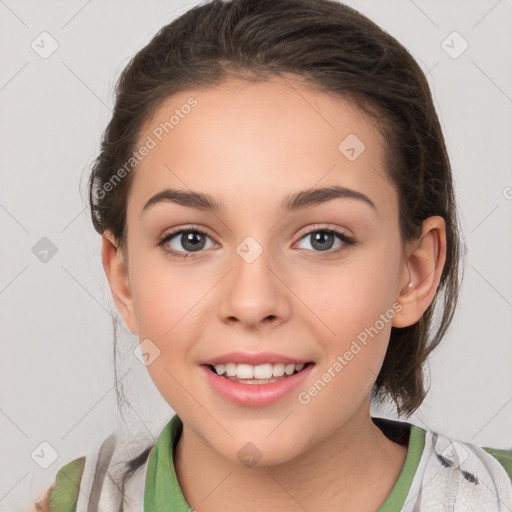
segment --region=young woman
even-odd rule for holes
[[[332,0],[215,0],[196,6],[165,27],[131,60],[118,81],[115,107],[90,178],[91,219],[103,242],[102,260],[116,306],[130,331],[138,336],[148,373],[175,413],[152,446],[116,471],[113,464],[115,436],[59,470],[56,481],[35,510],[214,511],[293,511],[348,510],[362,512],[468,510],[502,511],[512,508],[511,451],[478,448],[415,425],[370,416],[370,400],[393,399],[400,414],[411,415],[424,400],[423,364],[450,326],[460,286],[459,228],[449,158],[426,78],[413,58],[396,40],[354,9]]]

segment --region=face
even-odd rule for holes
[[[276,79],[256,84],[231,81],[207,90],[189,90],[169,97],[140,133],[140,144],[150,148],[135,169],[127,206],[127,245],[130,307],[122,313],[129,328],[151,349],[148,370],[158,390],[185,423],[184,430],[229,461],[240,462],[240,449],[251,441],[268,464],[288,461],[319,443],[368,414],[370,393],[384,358],[401,288],[408,279],[399,236],[397,195],[384,169],[384,143],[373,121],[346,100],[305,88],[297,82]],[[203,363],[236,350],[250,355],[268,352],[312,364],[298,385],[275,401],[263,404],[233,402],[212,387]],[[166,188],[209,195],[219,208],[214,210],[190,206],[168,199],[148,201]],[[343,193],[316,194],[311,201],[290,200],[296,193],[334,187]]]

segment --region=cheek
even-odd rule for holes
[[[134,266],[135,270],[131,283],[134,311],[141,341],[147,338],[157,345],[166,368],[170,369],[174,372],[182,371],[184,365],[179,363],[187,362],[190,358],[190,352],[193,347],[192,340],[199,339],[204,326],[204,307],[201,298],[207,293],[209,288],[206,280],[198,274],[194,277],[193,273],[171,269],[169,264],[159,258],[155,258],[150,262],[146,261],[138,266]]]
[[[398,263],[395,257],[384,254],[367,251],[366,255],[362,252],[354,256],[354,260],[340,266],[319,279],[315,278],[314,287],[305,288],[310,290],[309,294],[311,309],[321,318],[325,319],[326,324],[331,328],[332,337],[345,339],[349,336],[355,336],[360,331],[374,324],[392,305],[395,299],[395,291],[398,273]]]
[[[322,345],[326,359],[322,361],[322,371],[331,371],[325,378],[338,382],[332,388],[346,389],[355,387],[369,389],[379,372],[387,349],[392,322],[396,311],[393,307],[395,300],[394,292],[399,266],[396,249],[386,250],[383,241],[378,248],[374,246],[355,253],[352,259],[329,274],[316,281],[315,293],[309,295],[308,305],[321,321],[316,321],[316,335]],[[331,374],[335,374],[338,378],[334,378]]]
[[[368,396],[379,373],[387,350],[392,321],[395,311],[390,307],[385,306],[383,300],[374,292],[373,296],[365,294],[363,291],[349,295],[338,301],[339,307],[331,307],[331,314],[326,321],[333,332],[318,339],[323,353],[309,388],[303,389],[298,397],[301,404],[310,404],[319,412],[331,409],[336,403],[336,412],[332,415],[340,421],[346,416],[355,411]]]
[[[162,396],[175,411],[185,408],[188,394],[183,392],[183,384],[189,380],[190,367],[185,363],[191,359],[192,340],[196,334],[196,327],[200,322],[196,319],[197,311],[194,306],[202,295],[191,292],[192,288],[174,275],[164,272],[155,267],[144,269],[133,281],[132,289],[136,319],[141,343],[146,343],[155,355],[146,367],[152,381]],[[193,393],[191,386],[187,384],[189,391]]]
[[[172,269],[161,257],[145,257],[141,254],[139,260],[133,259],[133,273],[130,283],[132,294],[134,310],[140,335],[148,338],[165,339],[172,337],[173,332],[179,325],[180,319],[184,318],[200,297],[200,293],[192,282],[184,279],[184,274]]]

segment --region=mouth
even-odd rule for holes
[[[245,364],[238,364],[232,363],[211,365],[210,363],[205,365],[212,373],[225,379],[233,382],[245,384],[267,384],[278,381],[284,380],[292,376],[302,372],[315,364],[314,362],[307,362],[298,364],[290,363],[286,364],[282,363],[267,363],[256,366]]]
[[[306,384],[311,378],[311,374],[314,369],[315,363],[310,361],[297,363],[266,363],[255,366],[245,364],[225,363],[214,364],[208,363],[201,364],[199,368],[210,388],[219,396],[237,406],[248,407],[266,407],[291,397],[297,388]]]

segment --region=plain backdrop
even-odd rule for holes
[[[120,328],[122,348],[118,370],[130,404],[125,406],[125,424],[120,420],[114,391],[112,313],[116,312],[101,264],[99,235],[93,230],[85,198],[88,172],[99,149],[100,136],[111,116],[114,82],[130,58],[164,25],[197,2],[167,1],[132,2],[107,0],[38,1],[2,0],[0,4],[1,63],[0,67],[1,145],[0,188],[0,341],[0,511],[25,510],[32,499],[53,483],[58,468],[93,448],[113,430],[120,429],[134,439],[154,440],[173,413],[151,382],[144,367],[133,354],[138,339]],[[467,249],[465,278],[458,310],[445,340],[430,361],[431,390],[423,406],[408,421],[481,446],[512,448],[512,285],[512,58],[512,1],[353,0],[348,2],[386,29],[409,49],[427,74],[444,131],[454,171],[459,208]],[[47,468],[41,467],[38,453],[54,459]],[[393,417],[393,410],[373,410],[376,415]],[[59,45],[49,57],[40,56],[53,45]]]

